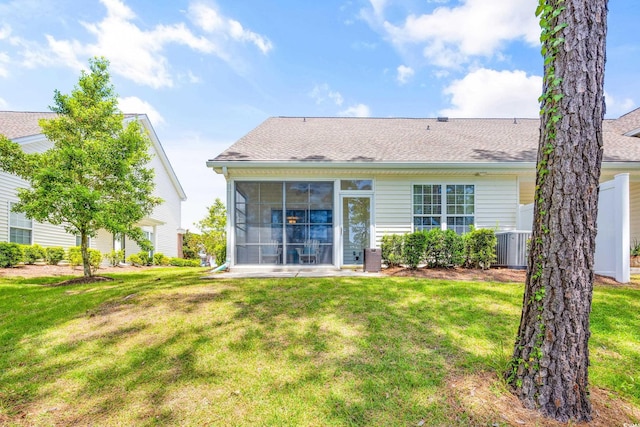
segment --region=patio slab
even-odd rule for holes
[[[245,278],[293,278],[298,277],[303,278],[326,277],[382,277],[383,273],[366,272],[358,270],[327,268],[275,269],[245,268],[233,268],[232,270],[223,272],[211,273],[202,278],[207,279],[222,279]]]

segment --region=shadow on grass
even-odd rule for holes
[[[115,281],[100,286],[83,285],[66,289],[2,283],[1,306],[15,307],[9,316],[0,313],[0,325],[14,331],[1,333],[0,398],[2,412],[18,420],[22,414],[35,424],[167,425],[232,424],[281,425],[415,425],[422,420],[431,425],[476,424],[473,413],[460,411],[460,405],[446,387],[449,377],[482,371],[499,371],[507,361],[519,316],[522,293],[522,285],[378,278],[240,280],[201,282],[198,273],[171,272],[112,275]],[[42,415],[41,405],[62,405],[66,401],[68,410]],[[599,310],[615,310],[614,300],[609,308],[605,301]],[[595,327],[609,320],[609,313],[602,322],[596,318]]]

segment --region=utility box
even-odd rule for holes
[[[497,242],[496,252],[497,258],[496,266],[505,267],[515,269],[526,269],[527,265],[528,249],[528,241],[531,237],[531,231],[509,231],[505,232],[496,232]]]
[[[380,272],[381,268],[381,249],[377,248],[366,248],[364,250],[363,271],[368,272]]]

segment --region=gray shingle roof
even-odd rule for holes
[[[325,161],[338,162],[441,162],[463,163],[484,162],[535,162],[539,132],[540,119],[449,119],[445,122],[434,119],[408,118],[327,118],[271,117],[215,158],[214,162],[244,161],[275,162]],[[640,139],[623,135],[631,130],[640,128],[640,108],[615,120],[608,119],[603,122],[603,135],[605,143],[605,161],[640,161]]]
[[[0,134],[4,135],[8,138],[13,139],[41,134],[43,133],[38,123],[39,119],[45,118],[50,119],[55,117],[55,113],[47,112],[26,112],[4,111],[0,111]]]
[[[42,130],[38,123],[40,119],[51,119],[56,117],[56,113],[50,112],[28,112],[6,111],[0,111],[0,133],[10,139],[14,139],[42,134]],[[129,117],[134,114],[125,114],[125,117]]]

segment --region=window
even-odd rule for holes
[[[451,185],[427,184],[427,185],[413,185],[413,210],[414,230],[429,230],[435,228],[441,228],[444,223],[447,229],[451,229],[460,234],[466,233],[474,223],[475,207],[475,185]],[[443,200],[443,186],[445,191],[445,197]]]
[[[373,190],[373,180],[341,180],[341,190]]]
[[[10,202],[9,239],[10,242],[24,244],[32,244],[32,234],[33,224],[31,219],[27,218],[23,212],[14,212],[13,209],[14,204]]]

